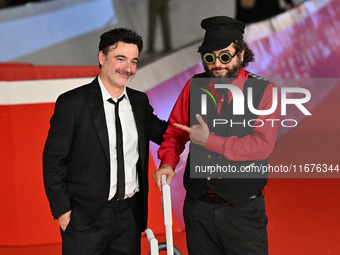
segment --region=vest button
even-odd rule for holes
[[[222,156],[218,156],[218,159],[222,159]]]
[[[208,182],[210,179],[211,181],[211,177],[207,177]]]
[[[216,134],[213,132],[211,132],[211,134]]]
[[[209,159],[213,156],[210,155],[208,155],[208,159]]]

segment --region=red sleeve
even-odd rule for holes
[[[189,140],[189,136],[188,132],[181,130],[172,124],[176,123],[188,126],[190,125],[189,110],[190,83],[190,79],[186,84],[177,100],[175,105],[170,115],[168,122],[168,127],[163,137],[164,141],[161,145],[158,151],[158,157],[161,161],[161,165],[167,164],[171,165],[174,169],[179,161],[179,155],[184,151],[185,145]]]
[[[210,133],[205,149],[209,150],[222,155],[227,159],[231,161],[248,161],[255,160],[255,161],[267,159],[272,152],[273,151],[276,139],[279,121],[279,105],[271,115],[259,115],[256,120],[262,120],[263,122],[250,123],[253,125],[260,126],[261,123],[265,123],[261,127],[256,127],[252,130],[254,134],[239,138],[235,136],[225,138]],[[259,110],[266,110],[271,108],[272,104],[272,88],[276,86],[270,82],[265,91],[263,97],[259,105]]]

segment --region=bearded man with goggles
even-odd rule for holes
[[[175,175],[174,169],[179,161],[179,156],[185,148],[185,144],[190,141],[190,150],[184,175],[184,184],[186,191],[186,196],[183,209],[185,222],[188,252],[193,255],[206,254],[223,255],[268,254],[267,223],[263,191],[267,182],[267,175],[236,175],[230,172],[198,177],[194,175],[194,165],[217,166],[233,168],[236,173],[254,166],[267,166],[267,159],[273,150],[277,134],[278,125],[265,119],[279,119],[278,107],[269,114],[257,116],[248,109],[247,100],[250,92],[254,109],[265,110],[271,109],[272,103],[272,91],[275,86],[272,82],[248,72],[244,69],[250,61],[254,61],[254,55],[243,39],[245,24],[226,16],[218,16],[205,19],[201,23],[201,27],[206,30],[203,42],[199,48],[205,72],[197,74],[186,83],[173,109],[168,122],[168,127],[158,153],[161,162],[160,167],[153,175],[156,185],[161,189],[160,180],[162,174],[166,174],[169,184]],[[237,100],[236,95],[226,88],[216,88],[217,82],[234,86],[235,90],[242,91],[244,98],[244,111],[242,115],[234,114],[234,108],[238,107],[233,101]],[[239,124],[231,125],[212,125],[215,118],[228,120]],[[264,125],[245,125],[251,120],[258,121]],[[205,106],[206,112],[200,111]]]

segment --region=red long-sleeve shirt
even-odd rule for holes
[[[268,115],[260,115],[256,118],[263,121],[263,126],[253,128],[253,134],[239,138],[235,136],[229,137],[223,137],[210,133],[208,139],[205,149],[212,151],[221,155],[231,161],[248,161],[253,160],[255,161],[267,159],[273,150],[277,134],[279,119],[279,106],[273,113]],[[190,140],[189,135],[186,131],[181,130],[172,124],[177,123],[188,126],[190,125],[189,106],[190,87],[191,81],[190,79],[183,89],[170,115],[167,130],[164,135],[164,141],[161,145],[158,152],[158,156],[161,161],[161,165],[167,164],[171,165],[174,169],[179,161],[179,155],[183,152],[186,143]],[[266,110],[271,108],[273,99],[272,94],[272,88],[276,86],[271,82],[265,90],[259,105],[258,110]],[[231,83],[243,91],[244,84],[250,73],[241,68],[237,78]],[[228,105],[232,99],[232,94],[229,90],[228,97]]]

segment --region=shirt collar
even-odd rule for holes
[[[249,76],[249,73],[248,72],[243,69],[245,68],[241,68],[238,73],[237,78],[232,81],[231,84],[236,86],[242,90],[243,92],[244,85],[246,81]]]
[[[246,72],[244,68],[241,68],[239,71],[238,76],[237,74],[237,78],[248,78],[249,77],[249,73],[247,71]]]

